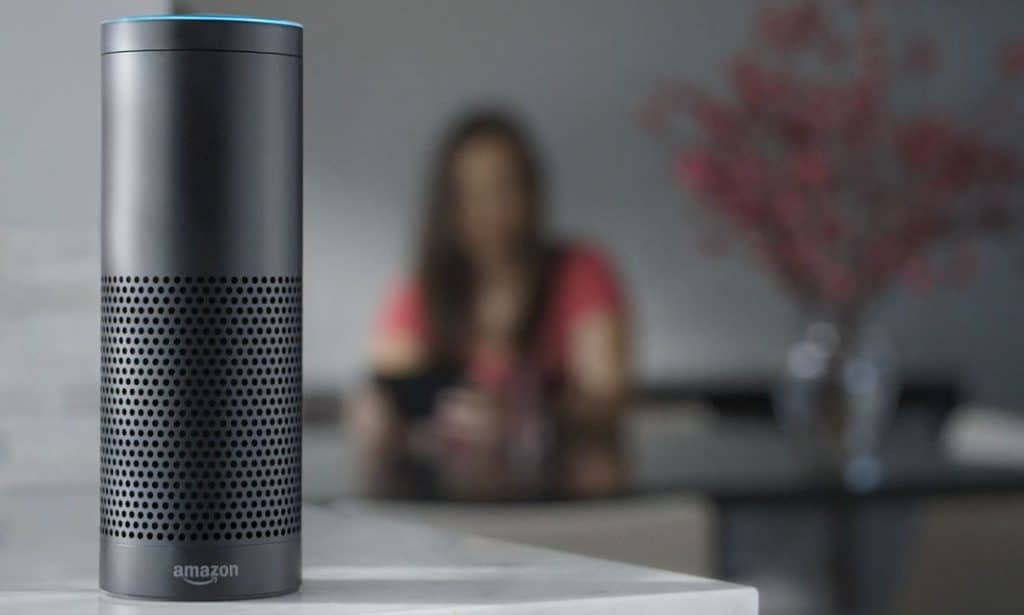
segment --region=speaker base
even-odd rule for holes
[[[253,544],[137,544],[101,537],[100,554],[100,588],[107,592],[122,597],[184,601],[207,601],[253,599],[286,594],[298,590],[301,580],[301,548],[299,536],[295,536],[285,541]]]

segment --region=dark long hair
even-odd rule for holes
[[[453,162],[460,150],[472,140],[483,137],[499,139],[510,147],[518,159],[526,200],[526,221],[516,249],[516,255],[525,271],[529,286],[527,312],[516,331],[514,343],[519,351],[525,353],[532,348],[545,305],[549,248],[544,229],[544,212],[545,186],[540,161],[522,124],[505,112],[492,109],[481,109],[465,115],[454,122],[440,143],[429,178],[417,269],[423,293],[428,337],[432,358],[436,362],[460,365],[470,336],[471,303],[476,285],[472,268],[458,238],[455,216],[455,193],[453,183]]]

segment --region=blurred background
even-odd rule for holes
[[[1023,69],[1024,6],[1014,0],[933,0],[821,3],[756,1],[355,1],[288,3],[268,0],[37,2],[11,0],[0,32],[0,378],[0,486],[96,480],[99,334],[99,21],[119,15],[149,13],[233,13],[295,19],[305,26],[305,266],[304,279],[305,493],[325,506],[360,506],[384,514],[525,542],[758,586],[764,613],[1018,613],[1024,552],[1024,335],[1018,316],[1024,293],[1024,242],[1014,214],[1022,210],[1016,147],[1024,124],[1012,108]],[[482,104],[511,109],[529,130],[550,181],[549,214],[556,232],[599,246],[628,305],[630,390],[617,425],[626,474],[613,494],[581,500],[558,494],[503,503],[367,498],[354,494],[342,404],[370,375],[369,343],[382,298],[413,261],[425,179],[446,126],[464,110]],[[769,178],[791,168],[797,206]],[[792,125],[824,106],[825,127]],[[787,96],[811,106],[781,109],[772,102]]]

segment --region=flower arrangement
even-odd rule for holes
[[[876,7],[868,0],[847,0],[841,8],[815,0],[799,0],[794,4],[766,6],[756,14],[751,40],[728,64],[729,95],[721,96],[689,84],[661,84],[639,110],[638,122],[654,135],[668,141],[673,151],[672,172],[680,187],[694,194],[708,216],[700,241],[702,251],[715,256],[740,243],[759,259],[801,305],[838,319],[854,319],[887,288],[904,281],[917,290],[928,290],[940,279],[962,284],[974,271],[976,238],[1005,228],[1013,222],[1011,204],[1023,174],[1018,151],[988,134],[1004,128],[1013,110],[1007,89],[1024,77],[1024,39],[1005,44],[995,61],[1002,74],[994,91],[980,99],[974,117],[983,119],[990,131],[974,128],[935,112],[898,113],[892,101],[894,90],[912,79],[928,79],[939,68],[936,50],[926,39],[895,44],[883,29]],[[940,260],[934,248],[946,247]]]

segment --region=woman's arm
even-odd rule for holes
[[[368,382],[354,394],[347,395],[341,404],[349,480],[356,492],[367,495],[389,496],[402,495],[409,490],[400,471],[401,463],[410,453],[408,428],[393,400],[373,382]],[[422,367],[425,352],[415,337],[399,331],[377,330],[370,341],[370,354],[371,368],[374,374],[389,377],[399,377],[416,371]]]
[[[606,493],[620,488],[624,472],[618,444],[621,418],[625,408],[629,385],[629,344],[625,303],[612,268],[597,249],[581,246],[569,253],[559,273],[556,306],[564,356],[565,387],[559,400],[559,449],[562,489],[572,494],[583,495]]]
[[[423,369],[427,359],[422,302],[418,285],[413,282],[405,281],[392,288],[377,315],[369,346],[370,361],[374,374],[388,376],[401,376]]]
[[[615,427],[621,414],[628,387],[627,334],[624,319],[621,315],[609,310],[588,314],[572,326],[569,337],[565,417],[572,426],[584,431],[606,431],[611,427]]]
[[[387,376],[401,376],[416,372],[424,368],[426,361],[426,349],[417,337],[401,332],[382,332],[374,335],[370,345],[370,364],[373,374]]]
[[[353,394],[349,394],[342,402],[342,414],[348,471],[353,488],[360,493],[376,495],[400,495],[405,489],[399,471],[400,463],[409,453],[407,427],[393,401],[372,382],[368,382]],[[415,287],[409,283],[394,288],[386,299],[378,315],[369,342],[370,367],[374,376],[399,377],[421,370],[425,362],[426,352],[418,327],[419,309]]]
[[[570,495],[589,496],[612,493],[621,489],[624,479],[624,464],[619,447],[619,430],[628,392],[628,343],[625,319],[616,311],[598,311],[589,314],[573,325],[570,332],[567,362],[567,384],[562,405],[560,432],[560,471],[561,489]]]

